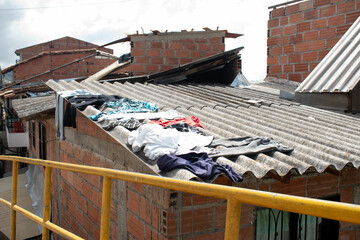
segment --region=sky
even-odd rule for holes
[[[236,39],[225,39],[226,50],[232,49],[243,46],[242,54],[243,72],[247,79],[255,81],[264,79],[266,75],[266,53],[267,23],[269,12],[269,6],[285,2],[285,0],[228,0],[222,1],[214,0],[86,0],[0,0],[0,67],[3,69],[15,64],[17,57],[14,52],[18,49],[63,37],[68,36],[100,45],[122,38],[137,31],[147,33],[153,30],[166,31],[174,31],[189,30],[201,31],[204,26],[213,29],[227,30],[234,33],[240,33],[245,35]],[[109,46],[117,56],[130,51],[129,42]]]

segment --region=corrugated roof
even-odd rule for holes
[[[223,74],[220,80],[214,72],[216,70],[222,69],[238,58],[238,53],[245,47],[239,47],[234,49],[223,52],[199,59],[179,66],[171,69],[160,72],[154,73],[148,75],[132,76],[134,77],[111,79],[105,80],[101,80],[96,76],[101,74],[101,72],[106,72],[106,70],[112,68],[111,66],[100,71],[87,79],[85,81],[104,81],[113,82],[117,81],[138,82],[171,83],[189,80],[190,81],[198,81],[196,82],[204,81],[200,75],[206,73],[205,81],[208,82],[220,81],[224,83],[233,81],[237,73],[236,71],[237,69],[235,65],[233,65],[232,71],[228,69],[226,70],[228,74],[227,75]],[[233,73],[233,77],[231,74],[228,73]]]
[[[360,16],[343,36],[317,66],[301,84],[296,90],[296,92],[348,92],[354,89],[354,87],[360,82]]]
[[[289,174],[300,175],[310,172],[321,172],[342,169],[347,165],[357,168],[360,166],[360,120],[359,115],[347,115],[319,109],[279,99],[279,90],[266,85],[254,85],[249,88],[235,88],[223,85],[195,84],[171,84],[165,85],[122,82],[109,83],[87,82],[78,83],[74,81],[68,82],[55,82],[51,80],[46,83],[55,91],[78,89],[82,88],[98,94],[114,94],[126,97],[155,103],[163,110],[175,109],[187,117],[195,116],[200,118],[206,133],[215,137],[258,136],[272,137],[295,150],[289,155],[278,152],[267,154],[259,154],[253,157],[239,156],[234,159],[218,158],[218,162],[228,164],[234,168],[237,172],[250,177],[262,178],[268,175],[279,177],[283,177]],[[197,177],[185,170],[179,170],[165,173],[166,176],[184,179],[192,179]],[[108,133],[121,142],[129,132],[121,127],[117,127]],[[82,114],[89,115],[99,112],[94,108],[88,106]],[[148,164],[155,172],[159,172],[156,165],[151,165],[146,158],[140,156],[141,160]],[[260,103],[252,103],[248,100],[260,100]]]
[[[33,117],[37,115],[45,113],[45,112],[54,110],[55,106],[55,96],[56,95],[52,94],[48,96],[32,97],[33,98],[18,99],[14,99],[12,102],[13,107],[15,110],[17,114],[20,119],[28,119]]]
[[[49,90],[49,87],[42,82],[40,83],[35,83],[19,85],[15,85],[11,86],[11,89],[7,89],[0,91],[0,97],[7,98],[13,97],[17,95],[32,91],[41,92],[45,92],[43,91]]]

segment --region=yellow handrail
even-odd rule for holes
[[[227,210],[225,230],[225,239],[229,240],[238,239],[239,233],[241,203],[249,204],[259,206],[321,217],[335,220],[352,222],[360,225],[360,205],[307,198],[261,191],[248,189],[211,184],[180,180],[124,171],[95,167],[50,161],[20,157],[8,156],[0,156],[0,160],[4,160],[13,161],[14,163],[21,162],[38,165],[45,166],[45,177],[46,181],[51,181],[51,168],[59,169],[82,173],[95,175],[104,177],[103,186],[101,220],[100,239],[108,239],[109,235],[110,202],[111,190],[111,180],[115,179],[139,183],[184,192],[223,199],[227,199]],[[41,222],[35,220],[45,228],[49,229],[65,237],[72,239],[81,239],[61,228],[45,219],[45,215]],[[25,211],[22,211],[16,204],[16,199],[12,200],[12,204],[0,198],[0,202],[11,208],[13,212],[17,211],[33,220],[35,217]],[[44,199],[49,198],[50,191],[45,189],[51,184],[45,185]],[[48,231],[43,231],[43,239],[47,239]],[[46,205],[44,200],[44,213],[48,214],[45,205]],[[16,175],[13,171],[13,176],[17,178],[17,168]]]

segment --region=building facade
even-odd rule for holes
[[[287,5],[286,4],[272,8],[269,14],[268,27],[268,37],[267,44],[268,48],[267,67],[267,76],[274,77],[298,82],[302,82],[334,46],[356,20],[360,15],[360,3],[356,0],[337,1],[333,0],[309,0]]]

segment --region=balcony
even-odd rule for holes
[[[11,148],[20,147],[28,147],[29,143],[28,133],[26,129],[24,124],[20,121],[14,121],[11,125],[7,124],[8,125],[5,125],[7,140],[7,147]]]

